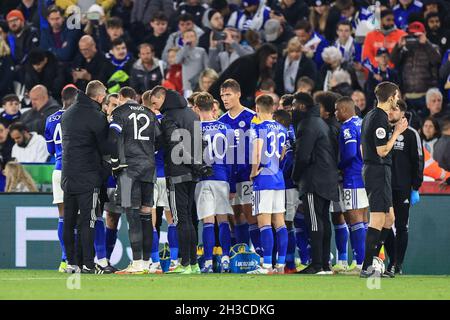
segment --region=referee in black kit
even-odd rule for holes
[[[364,278],[374,276],[383,276],[374,272],[376,271],[367,269],[374,264],[378,258],[378,249],[386,239],[395,221],[393,209],[391,181],[391,172],[392,158],[391,151],[397,138],[407,129],[408,125],[406,118],[403,118],[396,123],[392,135],[390,135],[391,129],[389,124],[388,115],[391,109],[397,107],[400,93],[398,86],[390,82],[381,82],[375,89],[375,95],[378,101],[377,107],[371,110],[363,120],[361,132],[361,144],[364,164],[363,171],[363,177],[369,201],[370,213],[370,223],[366,234],[365,253],[365,258],[360,276]]]

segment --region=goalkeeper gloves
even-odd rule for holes
[[[121,173],[124,168],[128,167],[128,165],[126,164],[120,164],[120,161],[117,159],[113,159],[112,157],[111,161],[112,169],[114,177],[116,177]]]
[[[411,193],[411,205],[413,206],[419,202],[420,200],[420,196],[418,191],[416,190],[412,190]]]

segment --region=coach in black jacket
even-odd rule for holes
[[[181,257],[181,265],[180,272],[197,264],[196,250],[197,244],[197,235],[194,227],[192,214],[193,210],[195,186],[202,167],[202,137],[199,118],[187,105],[186,101],[178,92],[171,90],[165,90],[162,86],[157,86],[152,91],[151,102],[164,100],[160,110],[163,116],[161,123],[163,133],[165,161],[165,172],[169,194],[169,202],[176,226],[179,239],[179,250]]]
[[[408,229],[409,211],[410,205],[413,205],[419,201],[419,196],[418,191],[422,183],[423,179],[424,160],[422,143],[419,135],[417,131],[409,126],[396,140],[392,150],[392,183],[393,203],[395,218],[395,227],[396,231],[395,236],[392,229],[385,242],[386,251],[389,257],[389,265],[387,271],[393,273],[401,273],[402,266],[407,248],[408,240]],[[403,100],[399,100],[397,104],[397,108],[392,110],[389,114],[389,121],[393,126],[404,116],[407,109],[407,105]]]
[[[314,104],[311,96],[303,93],[296,93],[293,104],[295,112],[300,112],[302,119],[297,127],[295,157],[292,178],[298,185],[300,196],[303,202],[305,219],[310,233],[312,254],[312,263],[300,273],[309,274],[319,274],[330,273],[329,257],[331,238],[331,226],[329,214],[330,201],[338,201],[338,179],[337,160],[335,156],[329,127],[320,117],[319,107]]]
[[[63,151],[62,174],[62,187],[64,191],[64,239],[68,262],[68,273],[77,271],[75,259],[74,236],[74,229],[77,223],[78,211],[80,211],[79,229],[81,233],[81,239],[83,254],[83,273],[94,273],[98,266],[94,266],[94,229],[99,201],[99,192],[103,182],[110,172],[102,160],[103,155],[109,154],[108,142],[108,133],[109,127],[105,114],[101,112],[101,107],[100,103],[106,95],[106,89],[101,82],[94,80],[87,85],[86,94],[79,91],[75,103],[63,114],[61,122]],[[77,262],[81,265],[81,261]]]

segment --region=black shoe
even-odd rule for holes
[[[101,267],[100,265],[96,264],[95,267],[95,273],[98,274],[112,274],[119,270],[110,265],[108,265],[105,267]]]
[[[314,265],[309,265],[304,269],[298,272],[295,273],[299,274],[303,274],[306,275],[311,274],[317,274],[322,273],[325,271],[321,268],[317,269],[312,266]]]
[[[360,277],[361,278],[369,278],[373,277],[382,278],[390,278],[390,276],[386,274],[386,270],[382,275],[379,271],[373,270],[370,271],[366,270],[361,270]]]
[[[334,273],[331,268],[329,264],[325,265],[324,265],[322,269],[323,269],[324,274],[330,275],[334,274]]]
[[[84,274],[94,274],[96,273],[96,269],[94,268],[90,269],[85,266],[83,266],[82,270],[81,268],[81,273]]]
[[[395,278],[395,272],[394,274],[393,270],[385,270],[384,275],[383,273],[383,277],[394,278]]]
[[[395,268],[395,274],[401,275],[403,274],[402,269],[402,265],[396,265]]]

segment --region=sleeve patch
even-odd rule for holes
[[[376,137],[379,139],[384,139],[386,136],[386,130],[384,128],[380,127],[376,129],[375,134],[376,132]]]

